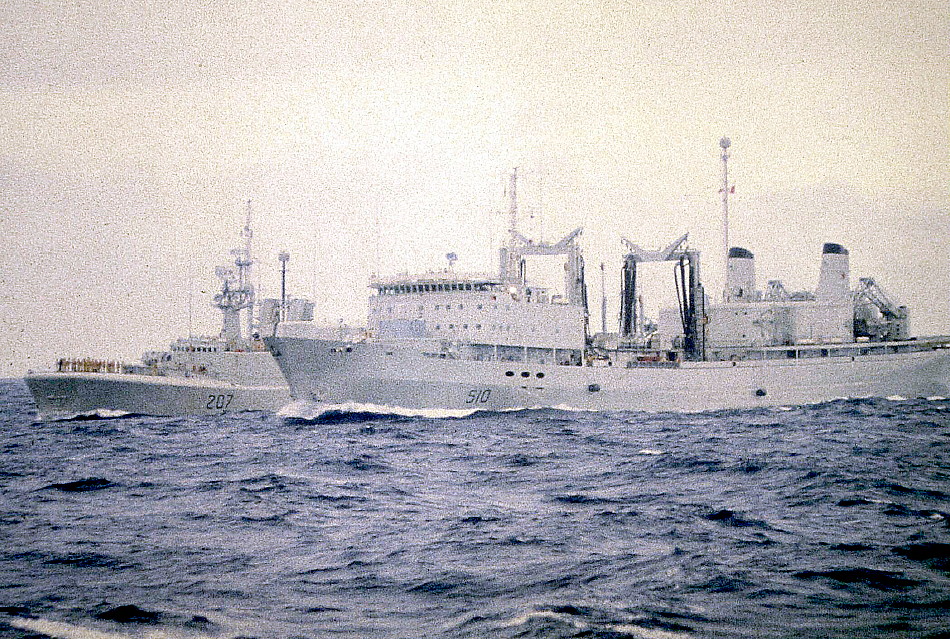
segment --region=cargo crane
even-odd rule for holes
[[[854,328],[855,338],[867,338],[877,341],[909,340],[909,320],[907,307],[896,304],[872,278],[860,278],[858,288],[853,292],[854,310]]]
[[[704,294],[699,275],[699,253],[684,246],[689,235],[685,234],[661,250],[646,250],[625,238],[621,238],[628,250],[623,262],[621,296],[620,329],[620,339],[629,341],[636,338],[637,328],[644,323],[637,315],[637,304],[639,299],[637,279],[638,263],[674,261],[674,278],[676,285],[680,317],[683,330],[683,346],[686,359],[699,362],[705,358],[705,322]],[[642,306],[639,311],[642,317]]]

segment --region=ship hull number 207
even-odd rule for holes
[[[232,394],[220,394],[216,395],[209,395],[207,404],[205,409],[212,410],[216,409],[219,410],[227,409],[233,399],[234,395]]]

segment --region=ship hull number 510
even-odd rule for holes
[[[487,403],[490,397],[491,391],[490,389],[474,389],[469,391],[465,403],[470,405]]]

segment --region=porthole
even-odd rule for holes
[[[508,377],[512,377],[514,376],[514,372],[509,370],[510,371],[506,371],[505,374]]]
[[[525,378],[530,377],[530,373],[526,371],[521,372],[521,376]]]
[[[535,374],[538,379],[544,378],[545,374],[546,373],[541,372],[539,372]]]

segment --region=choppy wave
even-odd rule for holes
[[[418,417],[432,419],[462,418],[472,415],[476,410],[468,410],[413,409],[367,403],[360,403],[350,402],[338,404],[321,403],[304,400],[297,400],[285,406],[278,412],[278,416],[288,419],[315,422],[352,420],[353,421],[365,421],[381,417]]]
[[[816,405],[693,413],[590,412],[556,408],[450,414],[373,406],[296,404],[277,415],[254,413],[195,418],[124,418],[35,423],[27,392],[20,383],[0,384],[0,585],[0,639],[126,639],[365,637],[684,639],[691,636],[733,639],[941,637],[947,627],[950,563],[950,403],[945,399],[843,399]]]
[[[296,422],[322,422],[367,421],[379,418],[463,419],[476,415],[498,415],[522,413],[555,412],[578,413],[599,413],[590,409],[573,407],[568,405],[522,407],[495,410],[477,409],[417,409],[368,403],[349,402],[337,404],[316,402],[305,400],[296,400],[282,407],[277,413],[279,417]]]
[[[115,608],[111,616],[109,611],[97,615],[97,619],[116,622],[112,625],[128,624],[132,627],[125,630],[114,627],[108,629],[92,627],[88,624],[79,624],[34,617],[13,616],[0,617],[0,634],[5,626],[30,633],[23,636],[32,639],[220,639],[220,628],[203,616],[195,616],[188,620],[162,618],[162,614],[140,609],[135,606],[128,605]]]
[[[295,422],[368,421],[378,418],[394,417],[436,419],[457,419],[466,418],[476,414],[496,414],[553,411],[569,413],[588,413],[596,415],[608,415],[612,413],[629,413],[629,411],[600,411],[563,404],[551,406],[536,406],[504,409],[495,411],[480,409],[417,409],[369,403],[348,402],[342,403],[324,403],[305,400],[296,400],[281,408],[276,414],[280,417]],[[894,395],[883,399],[871,398],[849,398],[843,397],[827,402],[805,405],[808,406],[820,406],[831,403],[870,401],[907,402],[909,398]],[[774,406],[763,409],[778,412],[792,412],[798,407],[786,406]],[[745,411],[732,409],[724,409],[711,412],[725,414]],[[928,401],[946,401],[942,395],[924,398]],[[127,416],[120,411],[109,411],[117,415],[107,415],[111,417]],[[705,414],[711,411],[696,411],[688,414]],[[662,412],[654,413],[647,414],[667,414]]]
[[[89,411],[79,412],[52,412],[40,415],[38,416],[44,421],[96,421],[110,419],[118,419],[137,416],[135,414],[126,411],[101,408]]]

